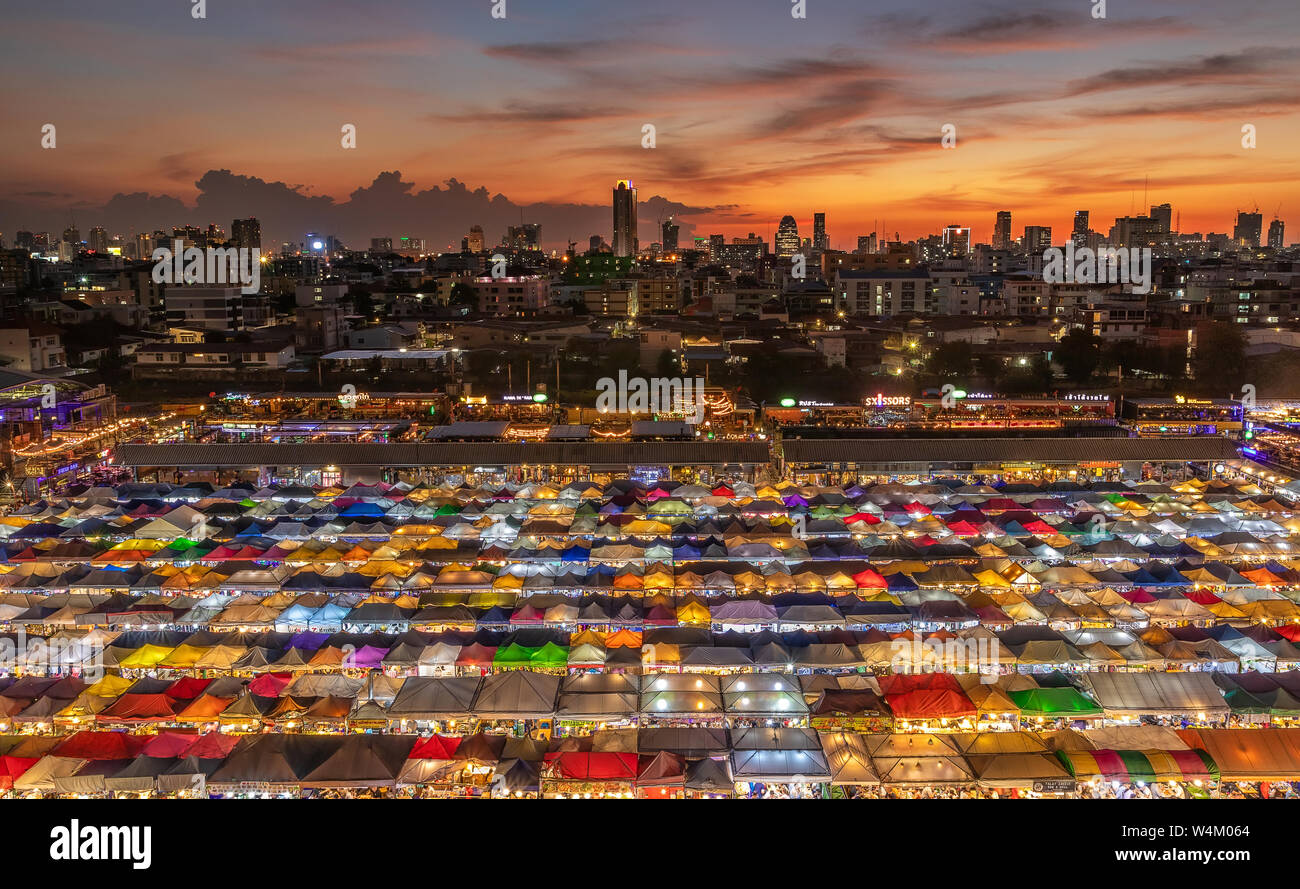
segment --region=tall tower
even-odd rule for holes
[[[680,227],[670,216],[661,226],[661,241],[662,249],[665,254],[673,254],[677,252],[679,244],[679,235]]]
[[[826,214],[823,212],[814,212],[812,245],[815,250],[820,251],[824,251],[829,249],[829,241],[826,229]]]
[[[793,216],[787,214],[780,221],[775,238],[775,252],[778,257],[789,257],[799,252],[800,243],[797,224]]]
[[[1071,236],[1071,241],[1076,248],[1086,247],[1088,244],[1088,238],[1090,231],[1090,211],[1086,210],[1076,210],[1074,217],[1074,221]]]
[[[992,247],[996,250],[1009,250],[1011,246],[1011,211],[1005,210],[996,212],[996,218],[992,240]]]
[[[617,256],[635,256],[639,247],[637,235],[637,191],[631,180],[619,180],[613,190],[613,253]]]

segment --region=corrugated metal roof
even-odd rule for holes
[[[119,447],[116,457],[119,464],[136,467],[251,468],[259,466],[316,466],[451,467],[532,464],[579,465],[595,467],[625,467],[634,465],[761,464],[770,460],[767,444],[759,442],[650,441],[646,442],[508,442],[335,443],[279,444],[267,443],[231,444],[130,444]]]
[[[853,463],[857,464],[890,463],[960,463],[1007,462],[1076,463],[1091,461],[1196,461],[1228,459],[1238,456],[1236,443],[1219,436],[1172,438],[1117,438],[1111,437],[1047,438],[837,439],[786,439],[782,446],[785,461],[792,463]]]

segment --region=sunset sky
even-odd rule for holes
[[[987,243],[997,209],[1012,209],[1015,235],[1027,224],[1050,224],[1059,243],[1077,207],[1092,210],[1093,227],[1105,232],[1116,215],[1143,211],[1144,178],[1148,203],[1172,202],[1183,231],[1229,232],[1236,208],[1287,218],[1289,243],[1300,229],[1300,7],[1296,0],[1108,0],[1106,20],[1091,18],[1092,0],[980,3],[949,0],[807,0],[807,20],[792,19],[789,0],[563,0],[508,0],[505,21],[491,19],[492,0],[369,3],[207,0],[207,20],[192,20],[186,0],[99,4],[46,0],[7,9],[0,37],[0,230],[47,227],[72,214],[84,230],[102,216],[111,226],[230,222],[202,217],[198,181],[211,169],[262,180],[332,209],[327,219],[350,238],[384,233],[348,221],[347,203],[395,199],[456,181],[520,205],[589,205],[603,227],[582,231],[586,215],[545,225],[547,247],[604,233],[611,186],[620,177],[636,181],[642,201],[658,195],[685,209],[683,233],[772,234],[782,214],[792,213],[808,236],[813,210],[825,210],[833,247],[852,248],[857,235],[876,229],[913,238],[961,222]],[[412,233],[440,239],[482,220],[457,217]],[[103,208],[116,193],[138,197],[129,220]],[[387,170],[397,195],[358,194]],[[356,151],[340,148],[340,127],[349,122],[359,130]],[[945,151],[938,143],[945,122],[957,126],[958,147]],[[642,209],[642,243],[653,240],[657,215]],[[40,149],[44,123],[57,125],[58,148]],[[1245,122],[1259,130],[1256,150],[1240,147]],[[657,148],[640,147],[645,123],[657,128]],[[231,203],[212,200],[213,216]]]

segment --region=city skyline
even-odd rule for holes
[[[869,13],[812,4],[801,21],[783,4],[742,16],[668,1],[654,19],[583,2],[561,17],[516,0],[502,21],[484,9],[437,17],[410,3],[398,37],[390,22],[331,24],[319,4],[262,9],[233,0],[198,22],[181,6],[174,16],[123,9],[111,22],[87,21],[73,3],[14,11],[4,38],[9,81],[33,87],[9,91],[2,100],[11,125],[0,138],[0,230],[105,226],[113,233],[256,216],[279,238],[277,214],[295,229],[336,232],[350,244],[409,232],[444,250],[477,222],[494,239],[506,223],[540,222],[547,248],[609,232],[608,188],[620,178],[639,183],[641,242],[670,215],[688,236],[758,234],[769,241],[787,212],[807,231],[814,212],[826,212],[830,246],[845,250],[870,231],[911,240],[955,222],[972,227],[972,241],[990,242],[995,211],[1011,207],[1020,223],[1070,232],[1075,209],[1090,209],[1095,226],[1171,202],[1185,231],[1229,231],[1238,209],[1286,217],[1300,195],[1294,150],[1300,50],[1277,45],[1278,22],[1295,11],[1285,0],[1268,0],[1229,10],[1207,3],[1153,3],[1134,11],[1112,3],[1104,21],[1089,16],[1090,3],[1056,0],[1026,11],[1000,6],[935,5],[923,16],[896,2]],[[197,85],[182,101],[151,101],[157,72],[184,66]],[[88,84],[112,82],[122,101],[103,101]],[[40,149],[41,127],[58,127],[57,148]],[[343,124],[356,125],[356,149],[339,147]],[[1244,124],[1257,127],[1257,148],[1241,147]],[[941,127],[955,126],[956,148],[940,147]],[[256,37],[246,34],[250,15],[260,23]],[[57,28],[43,45],[30,37]],[[214,38],[229,52],[210,53]]]

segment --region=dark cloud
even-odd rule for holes
[[[350,247],[368,247],[370,237],[424,237],[432,249],[457,248],[471,225],[480,224],[492,243],[511,225],[523,221],[541,224],[544,243],[561,249],[569,239],[584,243],[591,234],[611,235],[612,211],[608,205],[547,202],[521,204],[483,187],[473,188],[453,178],[438,186],[419,190],[413,182],[403,180],[399,171],[380,172],[370,184],[353,190],[343,202],[332,197],[307,195],[302,187],[221,170],[209,170],[195,184],[200,191],[193,208],[168,195],[118,194],[102,207],[78,208],[75,219],[80,226],[103,225],[114,233],[161,230],[188,223],[204,225],[214,222],[228,228],[232,219],[255,215],[262,223],[264,247],[274,249],[280,241],[300,242],[308,231],[335,235]],[[70,221],[68,208],[23,201],[0,201],[0,229],[60,230]],[[673,215],[681,220],[683,238],[694,230],[689,217],[712,212],[713,208],[689,205],[655,194],[639,201],[642,242],[657,240],[656,222]]]
[[[628,116],[629,112],[612,107],[593,107],[578,103],[563,102],[557,103],[531,103],[520,101],[511,101],[503,104],[500,108],[446,113],[437,112],[426,115],[425,119],[432,122],[460,124],[522,124],[571,123],[604,120]]]
[[[1214,55],[1174,62],[1155,62],[1143,65],[1110,69],[1099,74],[1073,81],[1067,86],[1066,95],[1073,96],[1112,90],[1174,84],[1182,86],[1215,83],[1232,83],[1262,77],[1272,81],[1287,73],[1286,64],[1295,62],[1300,56],[1300,49],[1264,47],[1246,49],[1235,53]]]

